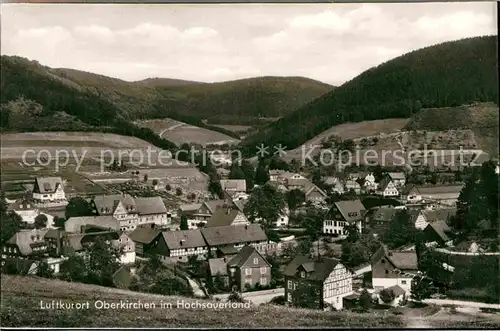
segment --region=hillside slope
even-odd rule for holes
[[[250,149],[262,142],[268,145],[282,144],[290,148],[295,148],[330,127],[343,123],[392,118],[408,118],[422,107],[427,108],[457,106],[477,101],[492,101],[498,104],[497,36],[485,36],[443,43],[411,52],[368,70],[350,81],[264,128],[244,141],[244,147]]]
[[[2,103],[16,99],[24,86],[27,90],[25,97],[45,105],[53,101],[47,99],[75,96],[82,101],[89,98],[104,101],[115,106],[119,115],[128,120],[174,117],[179,114],[208,120],[208,124],[241,124],[242,119],[252,120],[259,117],[273,118],[285,115],[333,89],[330,85],[302,77],[259,77],[219,83],[204,83],[164,78],[152,78],[134,82],[129,82],[115,78],[77,70],[62,68],[51,68],[20,57],[2,56],[2,92],[8,92],[2,98]],[[68,108],[65,103],[61,106],[58,100],[54,105],[59,109]],[[75,110],[67,113],[84,112],[76,105]],[[84,106],[92,111],[93,107]],[[31,91],[35,88],[39,91]]]
[[[421,109],[411,119],[404,129],[411,130],[443,131],[450,130],[470,130],[474,132],[475,138],[481,147],[491,154],[498,155],[499,117],[499,106],[492,102],[478,103],[456,107]]]
[[[336,313],[268,306],[245,308],[224,308],[220,309],[200,308],[177,308],[177,301],[209,303],[210,301],[147,294],[91,285],[64,282],[35,277],[26,277],[2,275],[2,299],[1,314],[2,326],[75,327],[202,327],[220,328],[220,326],[241,328],[304,327],[346,327],[399,327],[403,325],[400,317],[389,315],[385,316],[381,313],[358,314],[342,312]],[[147,309],[106,309],[98,310],[92,307],[96,300],[111,302],[127,301],[132,302],[155,303],[157,308]],[[40,302],[49,303],[53,300],[60,300],[64,302],[89,302],[92,308],[81,310],[53,310],[40,310]],[[160,302],[174,304],[171,308],[160,308]]]

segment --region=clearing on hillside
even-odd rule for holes
[[[162,138],[173,142],[178,145],[185,143],[190,143],[202,145],[211,144],[238,144],[239,140],[219,132],[199,127],[170,119],[157,119],[153,120],[144,120],[135,122],[137,125],[149,128],[159,135]]]

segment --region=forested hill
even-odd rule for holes
[[[476,101],[492,101],[498,104],[497,36],[484,36],[443,43],[411,52],[368,70],[334,90],[264,128],[244,141],[243,146],[250,149],[262,142],[268,145],[283,144],[290,149],[298,146],[334,125],[350,122],[390,118],[407,118],[421,108],[451,107]]]
[[[1,97],[2,103],[16,99],[22,90],[25,97],[41,103],[51,109],[63,109],[79,118],[84,117],[92,122],[105,122],[116,115],[128,120],[171,117],[176,119],[181,115],[207,121],[211,124],[239,124],[246,119],[250,121],[260,118],[276,118],[287,114],[316,98],[332,90],[333,86],[302,77],[260,77],[217,83],[204,83],[164,78],[154,78],[133,82],[82,71],[62,68],[54,69],[20,57],[1,56],[2,72],[2,93],[6,88],[6,95]],[[95,107],[88,104],[102,101],[102,112],[94,113]],[[71,105],[72,111],[67,110],[66,105]],[[109,110],[110,105],[114,106],[114,111]]]

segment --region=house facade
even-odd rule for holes
[[[113,245],[118,248],[121,249],[122,255],[121,253],[120,262],[122,264],[134,264],[136,260],[135,244],[133,240],[131,239],[127,233],[123,232],[122,234],[121,232],[119,239],[113,242]]]
[[[44,238],[45,235],[48,231],[48,229],[34,229],[30,230],[21,230],[16,233],[3,245],[1,254],[2,260],[9,259],[27,259],[25,258],[37,259],[48,255],[48,246]]]
[[[22,221],[28,224],[35,224],[35,219],[40,213],[39,209],[34,205],[33,201],[25,199],[19,199],[7,207],[13,211],[22,218]]]
[[[376,191],[376,193],[383,196],[384,197],[396,197],[400,194],[396,186],[392,180],[389,176],[385,176],[380,182]]]
[[[320,203],[324,202],[327,197],[327,195],[325,192],[315,185],[312,185],[305,193],[305,199],[306,201],[315,202],[320,202]]]
[[[229,179],[225,180],[220,180],[220,184],[223,191],[227,192],[232,197],[239,193],[246,193],[247,188],[246,185],[246,180],[242,179]]]
[[[361,192],[361,186],[357,181],[353,180],[347,180],[345,183],[345,191],[351,191],[351,190],[355,192],[355,194],[360,194]]]
[[[269,286],[271,283],[271,265],[253,246],[246,245],[227,263],[230,283],[237,286],[240,291],[243,291],[247,288],[252,288],[258,285],[263,286]]]
[[[416,186],[412,184],[411,184],[404,187],[401,192],[401,196],[400,198],[404,203],[411,204],[418,203],[422,201],[422,195]]]
[[[341,237],[347,237],[347,232],[346,227],[351,224],[355,224],[361,234],[363,228],[363,224],[365,209],[360,200],[348,200],[346,201],[339,201],[334,203],[334,204],[328,212],[323,223],[323,234],[337,235]]]
[[[326,303],[338,310],[343,309],[343,298],[353,293],[352,286],[352,272],[337,260],[331,259],[324,259],[320,261],[313,261],[304,256],[297,256],[287,265],[284,272],[285,278],[285,302],[289,305],[293,305],[300,300],[301,291],[301,287],[310,286],[315,288],[318,294],[317,303],[318,308],[324,308]]]
[[[194,230],[174,231],[163,231],[160,236],[155,251],[162,261],[173,263],[180,261],[187,262],[189,256],[205,256],[208,252],[208,247],[199,229]]]
[[[396,187],[404,187],[406,183],[406,175],[402,172],[390,172],[387,174],[392,181]]]
[[[61,177],[39,177],[35,179],[35,183],[32,194],[34,200],[42,203],[53,202],[67,202],[64,189],[63,181]]]
[[[372,286],[376,291],[388,288],[397,285],[404,289],[409,296],[411,289],[411,282],[414,276],[418,274],[418,265],[417,256],[415,251],[392,251],[383,246],[371,257],[372,273]]]
[[[149,223],[153,223],[161,227],[166,226],[170,224],[171,220],[168,216],[168,213],[164,203],[161,197],[145,197],[140,198],[136,198],[135,203],[138,215],[138,223],[141,224]]]
[[[133,241],[135,245],[135,249],[136,257],[148,257],[148,255],[155,253],[155,248],[158,243],[160,237],[162,233],[161,229],[157,228],[154,223],[137,226],[137,228],[128,234],[129,238]]]

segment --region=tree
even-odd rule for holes
[[[353,243],[357,241],[360,237],[360,235],[358,227],[357,228],[356,224],[353,223],[348,225],[343,229],[348,232],[347,241]]]
[[[93,215],[93,209],[91,203],[86,200],[86,199],[79,197],[73,197],[75,198],[71,198],[68,202],[68,205],[66,206],[65,215],[66,219],[68,219],[72,217],[91,216]]]
[[[172,188],[170,184],[166,184],[165,189],[168,191],[170,191]]]
[[[289,165],[283,160],[276,156],[274,156],[270,158],[269,169],[275,169],[288,171],[289,169]]]
[[[313,247],[313,241],[309,238],[307,237],[301,240],[300,240],[297,246],[297,250],[298,254],[304,255],[311,256],[311,252]]]
[[[54,274],[54,270],[51,268],[50,267],[47,262],[43,261],[41,261],[38,266],[36,272],[37,276],[47,278],[53,278]]]
[[[254,188],[247,203],[244,208],[245,213],[252,222],[259,220],[264,227],[266,231],[274,227],[279,217],[285,208],[284,196],[279,192],[270,184],[267,184]]]
[[[113,283],[113,275],[118,269],[120,265],[119,261],[121,256],[121,251],[103,238],[104,237],[97,237],[87,250],[87,253],[89,257],[87,261],[87,272],[89,281],[94,284],[106,286],[111,286]]]
[[[61,229],[64,229],[64,227],[66,219],[65,219],[61,217],[55,216],[53,220],[54,226]]]
[[[431,297],[430,296],[434,293],[430,286],[430,283],[420,276],[416,276],[412,279],[411,288],[411,298],[417,302],[421,302],[426,299]]]
[[[371,306],[371,300],[372,302],[371,296],[367,290],[368,289],[363,289],[363,290],[360,295],[359,300],[359,304],[362,311],[367,311]]]
[[[389,289],[383,289],[379,294],[379,296],[382,301],[383,302],[387,304],[391,303],[395,298],[395,294],[394,294],[393,290]]]
[[[242,296],[237,290],[234,286],[233,289],[230,295],[229,295],[227,300],[230,302],[233,302],[244,303],[245,301]]]
[[[48,222],[47,216],[43,214],[40,214],[36,216],[34,222],[35,228],[38,229],[46,228],[47,226],[47,220]]]
[[[395,248],[403,246],[410,243],[415,243],[416,236],[418,232],[414,225],[410,214],[406,209],[402,209],[397,211],[393,218],[389,223],[388,229],[383,236],[383,241],[388,244],[389,248]]]
[[[67,281],[74,282],[84,282],[88,279],[86,278],[87,272],[87,267],[85,261],[83,257],[75,254],[70,253],[67,259],[62,262],[60,268],[60,278]]]
[[[223,198],[224,194],[220,183],[219,180],[215,179],[216,178],[211,177],[209,181],[208,189],[210,193],[211,193],[221,199]]]
[[[1,245],[8,241],[11,237],[21,229],[22,220],[21,216],[20,216],[13,211],[7,211],[7,204],[5,198],[4,193],[2,189],[0,189],[0,212],[1,230],[0,234],[1,238]]]
[[[321,305],[322,302],[321,297],[321,285],[314,281],[303,281],[292,294],[292,305],[296,307],[314,309],[322,308]]]
[[[259,185],[263,185],[267,183],[270,179],[268,170],[266,165],[265,164],[264,160],[261,159],[258,164],[255,176],[255,184]]]
[[[286,195],[288,206],[291,210],[294,210],[304,202],[305,202],[305,194],[302,190],[298,189],[294,189],[287,192]]]
[[[230,171],[228,178],[231,179],[246,179],[245,173],[243,171],[237,163],[233,163],[231,166]]]
[[[176,194],[177,196],[181,196],[183,193],[181,188],[179,187],[177,187],[176,190]]]
[[[240,167],[243,172],[245,176],[247,191],[251,191],[254,186],[255,172],[255,170],[253,166],[249,161],[245,160],[243,160]]]
[[[181,215],[180,222],[180,230],[188,230],[189,226],[188,228],[188,221],[186,215]]]
[[[169,272],[164,272],[157,276],[158,279],[151,288],[151,292],[153,293],[167,295],[174,295],[189,296],[193,294],[192,289],[188,283],[183,279],[179,277],[173,275]]]

